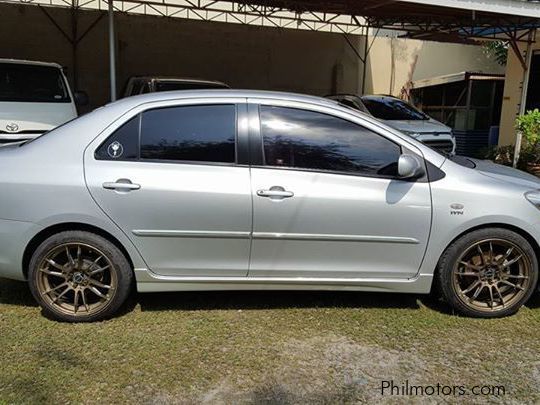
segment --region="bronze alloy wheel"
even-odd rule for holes
[[[527,254],[516,244],[508,240],[494,238],[477,241],[465,249],[454,265],[452,276],[454,289],[463,304],[473,310],[488,313],[500,311],[513,306],[523,298],[531,288],[533,266]]]
[[[44,302],[57,312],[73,317],[94,315],[107,309],[116,293],[118,284],[117,274],[110,258],[97,248],[89,244],[76,242],[70,242],[56,246],[45,253],[34,274],[37,290]]]

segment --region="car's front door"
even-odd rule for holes
[[[246,276],[248,268],[252,214],[249,167],[240,161],[237,146],[237,115],[246,105],[232,102],[219,101],[210,105],[180,105],[146,109],[133,115],[104,139],[98,139],[87,150],[85,156],[85,169],[87,184],[93,197],[108,216],[130,237],[153,272],[161,275],[195,277]]]
[[[366,127],[326,112],[272,105],[260,105],[260,125],[249,125],[253,128],[259,128],[262,136],[262,164],[252,167],[251,173],[254,208],[253,237],[249,277],[360,278],[373,279],[410,278],[417,274],[427,245],[431,219],[430,185],[425,181],[405,181],[397,179],[397,161],[403,149],[399,144]]]

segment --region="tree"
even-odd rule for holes
[[[509,46],[508,42],[504,41],[489,41],[484,44],[484,50],[488,57],[493,58],[497,61],[496,62],[503,66],[507,65],[508,50],[508,46]]]

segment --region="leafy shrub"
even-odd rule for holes
[[[527,114],[520,116],[516,120],[516,128],[522,135],[522,146],[519,160],[517,164],[517,168],[538,175],[539,172],[538,165],[540,165],[540,111],[536,109],[527,112]],[[513,162],[515,148],[512,144],[507,146],[493,147],[486,152],[485,158],[506,166],[512,166]]]
[[[535,110],[529,111],[525,115],[519,116],[516,120],[516,128],[522,135],[528,146],[533,147],[538,145],[540,138],[540,110],[536,109]]]

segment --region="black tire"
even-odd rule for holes
[[[34,297],[41,307],[45,316],[51,319],[67,322],[91,322],[107,319],[115,315],[124,304],[132,291],[134,280],[133,271],[125,255],[112,243],[103,237],[93,233],[84,231],[64,231],[49,237],[38,246],[31,258],[28,271],[28,280],[30,289]],[[65,258],[65,264],[61,264],[62,254]],[[73,303],[67,302],[71,296]],[[74,309],[69,310],[71,304]],[[63,292],[64,296],[58,298]]]
[[[473,231],[461,237],[452,243],[443,254],[437,266],[434,288],[441,293],[443,299],[460,314],[467,316],[481,318],[496,318],[508,316],[517,312],[521,306],[525,304],[536,289],[538,278],[538,261],[534,250],[530,243],[522,236],[510,230],[502,228],[486,228]],[[486,308],[482,308],[475,294],[483,294],[486,298]],[[512,257],[508,261],[507,254],[510,250],[512,255],[523,258],[511,265]],[[509,291],[507,305],[503,305],[505,300],[503,288]],[[463,261],[468,257],[473,258],[476,262]],[[517,288],[509,287],[519,283],[524,283]],[[506,247],[506,253],[499,253],[496,257],[497,252],[503,252]],[[486,246],[490,251],[486,253]],[[467,292],[470,287],[474,289]],[[481,292],[477,293],[481,286]]]

